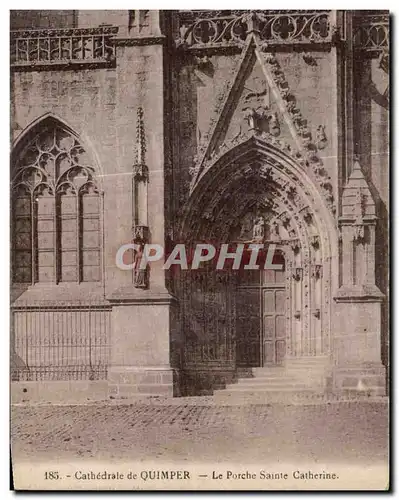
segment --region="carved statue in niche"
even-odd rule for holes
[[[364,225],[356,225],[355,223],[354,228],[354,236],[353,236],[355,241],[359,241],[363,240],[364,236]]]
[[[363,223],[364,202],[362,194],[360,187],[356,192],[355,197],[355,204],[353,207],[353,211],[356,217],[356,222],[359,223]]]
[[[364,237],[364,222],[363,218],[364,212],[364,202],[362,193],[360,188],[356,191],[355,200],[355,204],[353,207],[353,212],[355,216],[354,227],[354,241],[361,241]]]
[[[239,237],[239,240],[245,240],[249,238],[247,236],[250,231],[251,231],[252,227],[251,221],[247,218],[246,217],[241,225]]]
[[[273,241],[279,241],[281,240],[279,223],[275,220],[271,223],[270,228],[270,239]]]
[[[257,75],[251,82],[251,88],[245,86],[246,93],[243,100],[242,110],[244,118],[247,122],[250,130],[255,130],[260,132],[264,131],[264,127],[266,126],[265,119],[269,110],[269,92],[265,80]]]
[[[280,125],[278,120],[278,116],[276,112],[274,112],[269,114],[268,119],[268,123],[269,133],[274,136],[276,137],[280,135]]]
[[[253,240],[260,243],[264,241],[265,233],[265,221],[263,217],[264,216],[260,216],[255,219],[253,229]]]
[[[316,130],[316,134],[315,143],[318,149],[320,149],[320,150],[325,148],[327,144],[327,137],[325,131],[325,126],[321,125],[319,125]]]
[[[139,249],[135,252],[134,261],[133,266],[134,264],[133,272],[134,270],[134,286],[137,288],[148,288],[148,271],[147,264],[143,270],[141,264],[143,260],[144,256],[143,257],[143,252],[144,244],[138,244]]]

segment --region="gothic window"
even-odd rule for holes
[[[101,234],[100,230],[101,198],[94,178],[94,169],[86,152],[78,140],[71,132],[51,122],[41,129],[16,156],[13,161],[14,175],[12,183],[13,265],[13,279],[15,283],[58,282],[74,282],[99,281],[101,277],[100,270]]]

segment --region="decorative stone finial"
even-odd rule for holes
[[[144,123],[144,114],[143,110],[140,106],[137,111],[136,139],[136,149],[134,169],[134,174],[136,179],[148,181],[148,168],[146,165],[146,143]]]

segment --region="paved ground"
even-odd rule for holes
[[[79,458],[114,459],[142,461],[156,459],[182,461],[194,459],[198,461],[226,461],[274,463],[292,459],[316,462],[380,463],[386,460],[388,455],[388,407],[386,403],[355,402],[300,406],[202,406],[190,404],[174,404],[150,404],[59,406],[13,406],[12,411],[12,448],[14,460],[69,460]]]

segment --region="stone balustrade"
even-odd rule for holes
[[[113,36],[117,34],[119,28],[106,25],[95,28],[75,29],[49,29],[12,31],[10,35],[11,49],[10,59],[12,68],[26,68],[46,66],[95,65],[111,65],[115,60],[115,48],[112,42]]]

